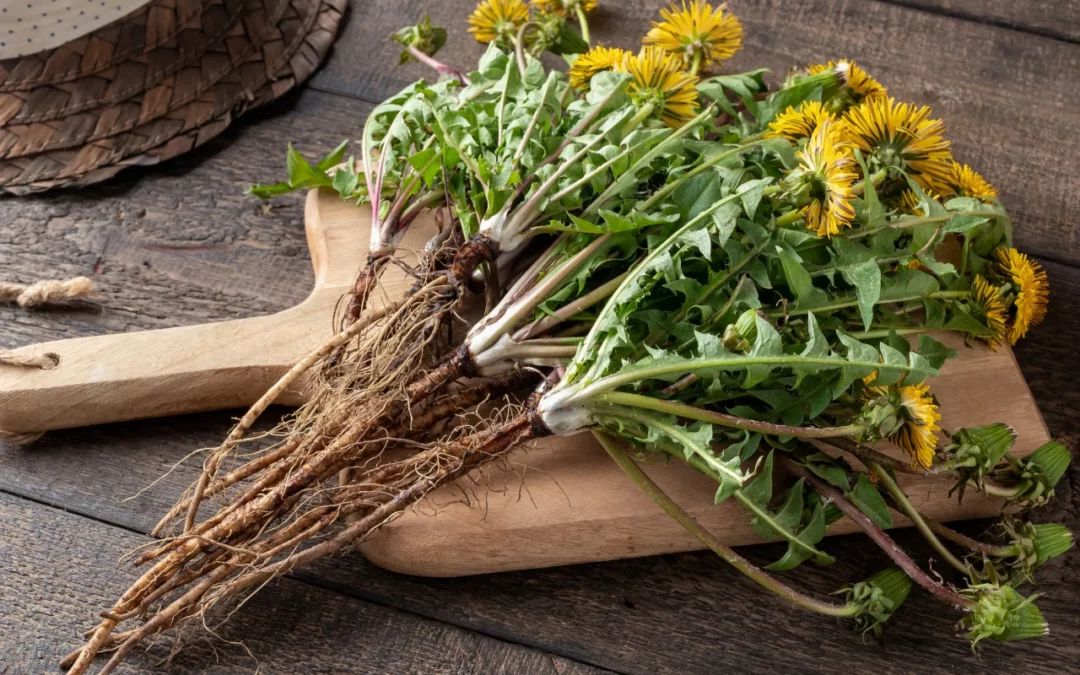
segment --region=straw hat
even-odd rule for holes
[[[310,75],[327,52],[344,11],[345,0],[0,0],[0,190],[19,194],[53,187],[86,185],[106,179],[127,166],[154,164],[192,149],[220,133],[236,115],[277,98]]]

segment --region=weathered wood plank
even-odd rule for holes
[[[507,674],[588,675],[603,672],[593,667],[292,580],[283,580],[266,589],[215,631],[219,639],[194,641],[165,672],[246,673],[386,673]],[[134,577],[130,567],[115,567],[117,559],[145,541],[139,535],[7,495],[0,495],[0,595],[5,605],[0,617],[0,673],[22,674],[53,672],[60,658],[83,642],[79,635]],[[138,652],[120,673],[163,672],[157,663],[169,654],[166,644],[147,652]]]
[[[882,0],[913,8],[962,18],[1007,28],[1031,32],[1053,38],[1080,43],[1080,5],[1071,0],[1024,2],[1014,2],[1010,0]]]
[[[0,198],[0,277],[9,282],[74,275],[93,275],[102,296],[96,306],[83,306],[79,311],[30,313],[2,305],[0,315],[4,325],[0,346],[6,347],[49,339],[187,324],[269,313],[291,306],[306,296],[313,282],[303,223],[303,195],[290,195],[267,205],[243,193],[254,182],[275,182],[284,177],[285,145],[290,142],[311,155],[322,153],[357,131],[371,104],[308,90],[257,113],[197,151],[162,166],[129,172],[92,190],[59,191],[22,198]]]
[[[1080,138],[1080,89],[1074,86],[1075,73],[1080,69],[1080,45],[890,4],[860,0],[769,0],[732,3],[745,28],[744,49],[730,61],[729,71],[767,66],[780,76],[793,66],[843,57],[855,59],[887,85],[894,96],[928,105],[947,123],[956,158],[972,165],[1002,190],[1002,199],[1015,215],[1020,246],[1043,257],[1063,261],[1080,260]],[[472,68],[483,49],[465,31],[472,0],[449,0],[435,4],[421,0],[373,0],[356,4],[330,59],[312,83],[316,87],[378,102],[427,72],[417,64],[396,68],[399,47],[382,37],[429,11],[434,21],[448,27],[449,39],[439,57],[460,68]],[[605,0],[591,20],[596,42],[635,47],[663,2],[655,0]],[[1033,3],[1013,3],[1021,8]]]

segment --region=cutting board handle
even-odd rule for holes
[[[0,364],[0,429],[18,434],[143,418],[246,406],[255,402],[284,372],[333,333],[332,318],[335,305],[348,288],[365,255],[369,216],[364,210],[347,207],[332,191],[311,191],[305,206],[305,225],[315,273],[315,286],[310,296],[300,305],[270,316],[149,331],[68,339],[29,346],[15,351],[25,355],[53,353],[61,358],[58,367],[44,371]],[[300,388],[283,393],[280,403],[297,404],[303,400]]]

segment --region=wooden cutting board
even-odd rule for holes
[[[53,352],[61,356],[60,366],[47,372],[0,366],[0,429],[23,433],[250,405],[290,366],[332,335],[332,314],[366,256],[370,212],[347,204],[329,191],[312,191],[308,196],[305,221],[315,272],[314,290],[302,304],[272,316],[169,329],[65,340],[23,347],[25,353]],[[424,502],[378,531],[361,549],[375,563],[395,571],[428,576],[453,576],[598,561],[699,549],[701,545],[641,494],[588,435],[546,440],[512,454],[504,467],[488,469],[460,485],[431,494]],[[995,353],[980,345],[967,347],[953,334],[937,337],[960,352],[932,383],[947,428],[1001,421],[1017,429],[1016,454],[1026,454],[1048,440],[1049,434],[1013,356],[1006,347]],[[747,516],[731,501],[713,506],[714,483],[679,463],[646,467],[651,477],[712,531],[734,546],[761,541],[749,526]],[[962,505],[947,496],[948,480],[900,476],[919,510],[943,521],[996,515],[1001,503],[969,493]],[[392,266],[384,278],[387,294],[403,291],[412,282]],[[419,249],[426,239],[427,223],[417,223],[404,244]],[[303,385],[279,399],[293,405],[304,399]],[[853,531],[845,519],[830,528],[830,535]],[[897,526],[909,524],[897,515]]]

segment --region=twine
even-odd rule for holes
[[[58,366],[60,362],[60,358],[58,354],[50,352],[39,355],[27,355],[5,350],[0,350],[0,365],[6,365],[29,368],[37,368],[43,370],[50,370]]]
[[[26,433],[11,432],[0,429],[0,442],[15,446],[21,446],[30,444],[38,440],[44,436],[44,432]]]
[[[80,276],[62,280],[42,280],[27,286],[21,284],[5,282],[0,282],[0,302],[15,303],[26,309],[35,308],[48,304],[55,303],[88,296],[93,290],[93,281],[89,278]]]

